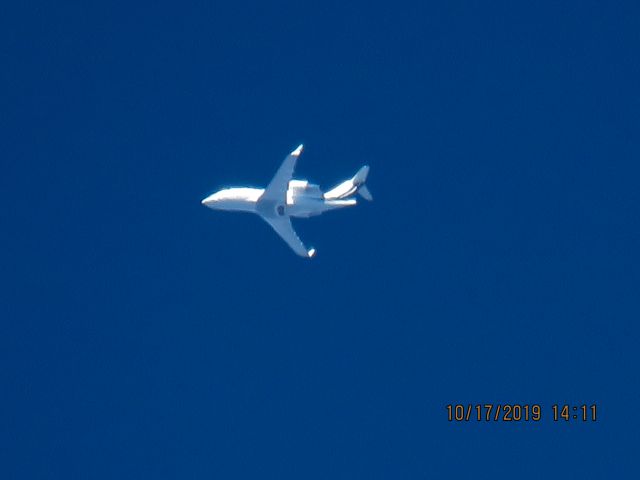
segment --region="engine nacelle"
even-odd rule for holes
[[[319,185],[311,184],[306,180],[291,180],[289,183],[287,193],[287,204],[292,204],[295,198],[301,197],[317,199],[322,199],[323,197]]]

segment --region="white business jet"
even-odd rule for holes
[[[304,148],[301,144],[287,156],[266,189],[241,187],[223,189],[205,198],[201,203],[211,209],[256,213],[264,219],[289,246],[295,253],[303,257],[312,258],[317,251],[313,248],[307,249],[296,233],[291,224],[290,217],[305,218],[321,214],[327,211],[356,205],[357,201],[355,197],[357,193],[370,202],[373,198],[365,185],[370,166],[363,166],[352,178],[341,183],[323,194],[318,185],[311,184],[305,180],[296,180],[292,179],[297,159]]]

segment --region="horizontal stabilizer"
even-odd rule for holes
[[[368,201],[372,201],[373,199],[371,194],[367,187],[363,184],[358,188],[358,192],[362,197]]]
[[[359,191],[364,199],[371,201],[372,197],[365,184],[370,168],[365,165],[359,169],[357,173],[350,179],[343,182],[332,189],[324,193],[324,197],[326,200],[347,199]]]
[[[362,184],[365,183],[369,172],[370,167],[368,165],[364,165],[366,166],[361,167],[354,177],[353,176],[352,182],[357,186]]]

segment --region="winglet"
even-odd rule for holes
[[[297,157],[298,156],[302,153],[303,148],[303,144],[301,144],[290,154]]]
[[[308,250],[308,257],[311,258],[315,256],[316,250],[315,248],[312,248]]]

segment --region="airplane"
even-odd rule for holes
[[[257,214],[270,225],[273,229],[298,256],[310,258],[316,254],[315,248],[307,249],[296,233],[291,223],[290,217],[304,218],[319,215],[327,211],[357,205],[356,193],[371,202],[372,196],[365,184],[370,166],[362,166],[352,178],[341,183],[332,189],[323,193],[318,185],[311,184],[306,180],[296,180],[292,178],[296,163],[303,149],[302,143],[287,156],[266,188],[252,188],[244,187],[223,189],[205,198],[200,202],[206,207],[217,210],[248,212]]]

